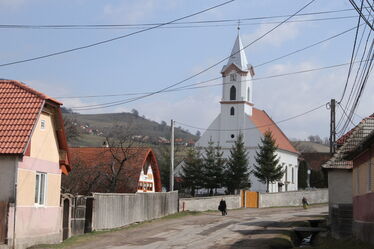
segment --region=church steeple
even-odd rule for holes
[[[243,115],[252,115],[252,108],[253,104],[252,99],[253,90],[252,79],[254,75],[253,67],[248,63],[239,32],[238,33],[227,64],[223,68],[221,72],[223,79],[223,88],[221,104],[221,109],[222,115],[227,115],[231,118],[239,117]]]
[[[233,47],[229,58],[227,63],[222,69],[221,73],[224,73],[229,66],[233,64],[239,69],[243,72],[247,72],[249,71],[251,67],[248,63],[246,55],[244,50],[243,47],[241,39],[239,32],[238,34]]]

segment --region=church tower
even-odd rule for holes
[[[221,114],[226,115],[224,114],[229,114],[229,116],[233,116],[237,115],[244,114],[251,116],[253,103],[252,98],[253,87],[252,80],[254,73],[253,67],[248,63],[243,46],[241,41],[240,34],[238,34],[229,58],[227,64],[222,68],[221,72],[223,79],[223,87],[221,105]]]

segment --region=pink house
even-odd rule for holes
[[[62,240],[62,210],[60,202],[61,174],[66,174],[70,171],[68,149],[64,131],[64,125],[60,108],[61,103],[41,93],[34,90],[22,83],[17,81],[0,79],[0,246],[20,248],[25,248],[35,244],[46,243],[55,243]]]

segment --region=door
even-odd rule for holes
[[[1,201],[3,202],[0,202],[0,244],[4,244],[6,242],[7,228],[7,220],[8,208],[8,204],[9,203]]]
[[[67,239],[69,236],[69,219],[70,203],[69,199],[64,199],[63,206],[63,240]]]
[[[246,191],[246,199],[245,197],[246,203],[246,207],[251,208],[258,208],[258,192],[256,192]]]

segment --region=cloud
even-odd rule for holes
[[[158,11],[162,11],[169,10],[175,8],[178,4],[179,0],[134,0],[132,1],[126,1],[116,5],[114,4],[108,4],[104,6],[104,15],[109,18],[124,21],[128,23],[135,23],[144,20],[154,13]]]
[[[261,44],[265,45],[269,45],[279,47],[283,44],[288,41],[296,38],[300,33],[302,26],[300,23],[294,23],[286,23],[281,26],[263,38],[261,40]],[[255,31],[249,34],[242,34],[243,44],[248,44],[252,42],[270,30],[273,26],[265,24],[261,24]]]

